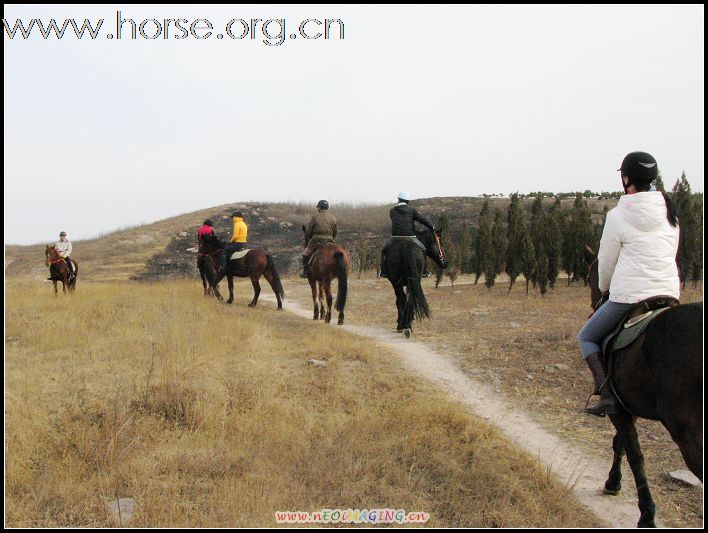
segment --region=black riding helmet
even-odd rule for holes
[[[317,206],[315,206],[319,209],[326,210],[329,208],[329,203],[325,200],[320,200],[317,204]]]
[[[243,217],[243,213],[240,211],[234,211],[231,216],[234,217],[244,218]]]
[[[212,221],[210,219],[206,219],[203,224],[207,226],[212,227],[213,225]]]
[[[65,236],[67,235],[65,231],[61,231],[59,235],[61,238],[61,236]]]
[[[627,176],[629,180],[628,186],[632,184],[648,184],[655,180],[658,176],[658,165],[654,157],[645,152],[638,151],[627,154],[623,160],[620,168],[621,176]]]

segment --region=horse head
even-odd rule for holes
[[[58,258],[58,252],[55,247],[55,245],[46,245],[45,252],[45,266],[49,266],[51,262]]]
[[[598,256],[589,245],[585,245],[582,251],[584,260],[588,266],[588,272],[587,281],[591,291],[591,307],[595,310],[602,297],[602,293],[599,288]]]
[[[441,245],[442,233],[442,229],[437,229],[434,231],[426,229],[422,232],[417,234],[418,239],[423,243],[426,249],[426,253],[440,268],[445,269],[447,265]]]
[[[200,243],[203,252],[210,255],[223,249],[225,245],[216,235],[207,235],[202,236]]]

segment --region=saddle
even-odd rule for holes
[[[242,258],[252,249],[243,249],[245,250],[235,252],[231,255],[230,260],[237,260]]]
[[[632,307],[614,330],[603,339],[601,346],[603,357],[603,362],[606,368],[611,368],[611,355],[616,351],[629,346],[644,332],[653,319],[670,308],[678,306],[680,301],[670,296],[656,296],[638,303]]]

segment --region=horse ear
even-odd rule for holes
[[[585,245],[583,249],[583,255],[585,262],[589,265],[593,263],[597,257],[597,256],[593,250],[589,245]]]
[[[303,233],[306,233],[306,226],[304,225],[302,225],[302,229]]]
[[[440,238],[442,238],[442,228],[439,228],[434,231],[434,233]]]

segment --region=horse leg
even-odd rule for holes
[[[319,311],[319,319],[323,320],[325,317],[324,293],[324,282],[318,282],[318,289]]]
[[[263,275],[271,287],[273,291],[276,296],[278,307],[278,311],[283,309],[281,296],[274,284],[274,280],[273,276],[271,272],[267,272]]]
[[[641,450],[635,425],[635,419],[632,415],[622,409],[618,414],[610,415],[611,420],[621,438],[625,451],[626,449],[627,459],[634,476],[638,497],[638,504],[640,512],[639,527],[655,527],[655,507],[647,481],[644,462],[644,458]]]
[[[56,298],[58,295],[57,280],[54,280],[53,278],[52,282],[54,287],[55,295]]]
[[[65,294],[66,296],[68,280],[67,279],[67,275],[65,274],[62,279],[62,284],[63,294]]]
[[[256,307],[257,303],[261,290],[261,288],[257,277],[251,277],[251,279],[254,291],[254,295],[252,301],[247,305],[252,308]]]
[[[223,298],[218,289],[218,283],[222,280],[225,275],[226,274],[221,273],[220,275],[217,271],[217,273],[215,273],[214,282],[211,288],[213,293],[219,301],[223,301]]]
[[[686,465],[693,474],[703,481],[703,451],[702,424],[701,413],[692,412],[686,414],[689,416],[681,416],[676,414],[675,410],[667,409],[662,409],[665,413],[670,413],[670,416],[664,417],[663,424],[669,432],[679,448]]]
[[[311,278],[308,280],[311,288],[312,297],[313,305],[314,309],[313,320],[318,320],[319,316],[319,312],[317,300],[317,289],[316,282]]]
[[[227,279],[229,292],[229,298],[226,303],[231,304],[233,303],[234,297],[233,280],[233,276],[231,275],[227,275]]]
[[[405,306],[405,294],[402,285],[393,285],[396,297],[397,317],[397,332],[402,332],[404,328],[403,321],[404,312]]]
[[[326,298],[327,308],[325,319],[325,323],[330,324],[331,320],[332,311],[331,311],[333,299],[331,291],[331,280],[329,280],[324,283],[324,290]]]
[[[620,492],[622,475],[621,468],[622,459],[625,453],[621,438],[618,432],[616,432],[613,438],[613,450],[614,454],[613,463],[604,487],[603,493],[607,495],[616,495]]]

